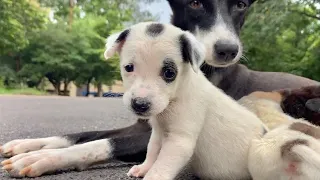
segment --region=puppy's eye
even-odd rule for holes
[[[172,68],[164,68],[163,71],[162,75],[163,79],[167,82],[171,82],[175,80],[176,76],[176,70]]]
[[[199,9],[203,7],[203,4],[198,0],[192,0],[189,4],[189,6],[193,9]]]
[[[129,64],[124,67],[127,72],[133,72],[134,70],[134,65],[133,64]]]
[[[237,4],[237,9],[242,10],[246,9],[247,6],[246,3],[245,3],[242,1],[238,1]]]

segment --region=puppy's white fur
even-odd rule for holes
[[[148,37],[145,32],[150,22],[138,24],[130,28],[130,32],[121,49],[116,49],[120,52],[121,66],[121,73],[126,90],[124,97],[125,104],[130,108],[130,100],[144,90],[144,97],[148,97],[154,106],[150,112],[150,122],[152,126],[152,133],[148,147],[148,152],[145,162],[138,166],[133,167],[129,172],[130,176],[142,177],[146,180],[172,180],[189,161],[195,173],[201,178],[216,179],[250,179],[250,174],[248,168],[248,154],[252,139],[260,138],[264,130],[264,126],[258,117],[226,95],[219,89],[213,86],[200,71],[194,71],[189,64],[183,63],[179,40],[179,35],[186,34],[194,52],[198,51],[201,55],[201,65],[204,56],[203,51],[198,49],[197,42],[190,34],[170,25],[165,25],[164,31],[157,37]],[[177,65],[178,73],[175,81],[168,84],[159,77],[164,60],[169,58]],[[135,68],[134,72],[126,73],[123,66],[133,62]],[[112,47],[117,48],[117,41]]]
[[[275,102],[274,100],[268,99],[266,98],[272,98],[269,96],[276,96],[276,94],[259,92],[254,92],[247,96],[245,96],[238,100],[238,104],[239,103],[244,106],[257,115],[264,124],[271,130],[285,124],[289,125],[295,119],[290,116],[286,114],[283,112],[279,102]],[[281,97],[274,97],[279,99]],[[270,95],[267,97],[265,96]]]
[[[279,104],[281,98],[277,92],[266,93],[262,92],[256,92],[240,99],[239,103],[246,107],[259,116],[259,117],[271,130],[261,139],[254,139],[250,149],[249,162],[249,169],[254,180],[272,180],[276,179],[283,180],[312,180],[319,179],[320,175],[320,143],[318,139],[320,136],[320,129],[313,125],[302,119],[295,119],[285,114],[282,110]]]

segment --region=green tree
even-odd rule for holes
[[[12,38],[11,33],[19,33],[13,37],[23,37],[23,39],[17,38],[17,42],[10,42],[11,46],[6,45],[6,49],[2,49],[5,55],[0,55],[0,64],[6,64],[6,69],[15,69],[18,73],[13,73],[23,82],[27,83],[28,86],[38,86],[44,78],[48,79],[55,88],[57,94],[61,93],[60,86],[62,82],[65,84],[64,91],[66,93],[67,86],[71,81],[75,81],[77,85],[87,84],[89,90],[90,82],[98,86],[99,94],[102,94],[101,88],[102,84],[111,85],[115,80],[120,78],[117,56],[110,61],[104,61],[103,54],[105,42],[105,38],[115,31],[123,29],[126,24],[138,21],[149,20],[153,18],[149,12],[140,10],[138,3],[146,0],[133,1],[129,0],[114,1],[110,0],[58,0],[54,1],[48,0],[21,0],[17,1],[1,0],[5,4],[0,4],[0,8],[7,11],[2,13],[5,18],[0,20],[2,24],[10,23],[11,19],[22,21],[21,26],[12,27],[13,30],[0,29],[9,34],[8,37]],[[48,18],[48,12],[54,12],[54,21],[50,22]],[[14,14],[11,12],[20,11],[24,13],[16,13],[14,17],[8,16]],[[21,3],[21,6],[16,7],[17,3]],[[6,39],[0,36],[1,40],[6,40]],[[26,5],[31,6],[26,9]]]
[[[49,24],[45,30],[39,32],[32,35],[30,41],[30,45],[25,50],[23,56],[24,62],[25,64],[19,74],[23,77],[30,77],[33,79],[45,77],[50,81],[55,88],[57,94],[60,94],[60,88],[61,82],[64,82],[66,86],[77,77],[77,73],[76,69],[78,65],[83,63],[86,61],[84,57],[89,46],[87,39],[78,36],[78,34],[71,34],[67,32],[67,26],[63,24]]]
[[[34,0],[14,0],[16,1],[8,0],[0,0],[0,56],[3,55],[13,54],[18,51],[22,49],[28,45],[28,40],[27,35],[31,32],[41,29],[46,21],[46,13],[45,9],[41,8],[38,3]]]
[[[18,83],[18,79],[15,71],[19,71],[21,68],[21,56],[19,52],[28,45],[29,41],[28,37],[32,32],[41,30],[44,26],[47,20],[46,16],[48,11],[44,8],[41,8],[38,3],[34,0],[18,0],[14,1],[10,0],[0,0],[0,70],[0,78],[5,82],[4,84],[11,87]]]
[[[245,46],[245,55],[249,61],[243,62],[253,69],[265,71],[280,71],[292,73],[308,77],[316,80],[320,80],[319,74],[319,70],[316,59],[320,58],[318,53],[319,47],[319,31],[320,25],[318,19],[302,13],[307,12],[311,14],[311,12],[316,13],[315,10],[306,5],[306,1],[290,1],[286,0],[270,1],[264,0],[266,1],[258,1],[251,9],[241,36]]]

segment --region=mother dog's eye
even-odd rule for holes
[[[237,8],[240,10],[242,10],[246,9],[247,5],[247,4],[242,1],[238,1],[237,4]]]
[[[133,64],[129,64],[124,67],[127,72],[133,72],[134,70],[134,65]]]
[[[192,0],[189,4],[189,6],[193,9],[199,9],[203,7],[202,3],[198,0]]]
[[[173,68],[164,68],[162,72],[162,76],[165,81],[167,82],[171,82],[175,80],[176,76],[176,70]]]

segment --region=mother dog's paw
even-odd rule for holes
[[[53,149],[69,147],[71,144],[68,140],[62,137],[48,137],[48,138],[28,139],[20,139],[11,141],[7,143],[2,146],[0,146],[0,154],[4,157],[10,157],[14,156],[18,154],[26,153],[32,151],[36,151],[42,149]]]
[[[2,169],[7,171],[12,177],[36,177],[40,176],[45,173],[51,172],[65,168],[71,166],[72,159],[71,161],[70,155],[66,149],[46,149],[44,150],[36,151],[17,155],[0,163],[3,165]]]

